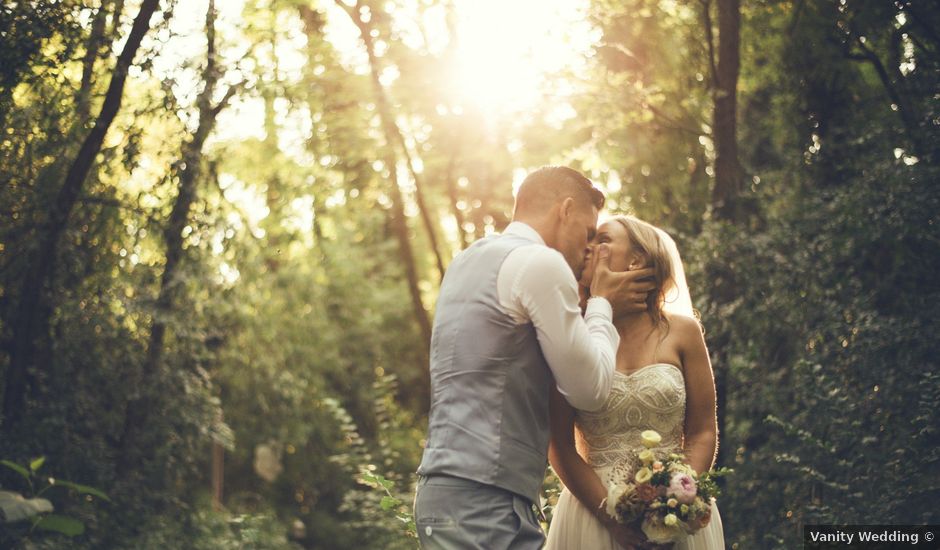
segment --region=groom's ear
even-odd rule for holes
[[[575,201],[573,197],[568,197],[563,199],[559,205],[559,209],[558,214],[560,220],[564,222],[570,221],[570,219],[575,213]]]

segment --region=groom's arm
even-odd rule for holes
[[[569,266],[559,252],[543,247],[535,246],[516,250],[506,259],[500,274],[501,280],[507,269],[511,284],[508,293],[508,304],[522,322],[531,321],[535,327],[540,347],[553,374],[559,391],[573,407],[589,411],[598,410],[607,399],[611,385],[619,336],[611,321],[612,313],[610,304],[603,298],[591,298],[582,319],[577,284]]]

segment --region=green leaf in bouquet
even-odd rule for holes
[[[37,458],[30,462],[29,467],[32,472],[37,472],[42,466],[44,463],[46,457],[42,456]]]

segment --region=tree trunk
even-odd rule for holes
[[[123,50],[119,56],[100,111],[94,126],[84,140],[79,151],[67,172],[63,184],[50,208],[47,226],[38,239],[38,244],[32,253],[19,294],[19,301],[12,324],[13,331],[11,356],[4,390],[3,413],[7,422],[16,422],[21,416],[29,388],[29,369],[41,367],[34,362],[37,340],[48,332],[48,315],[40,313],[43,290],[50,281],[58,245],[94,161],[102,146],[104,138],[120,107],[128,70],[144,36],[149,29],[150,21],[159,4],[159,0],[143,0]]]
[[[325,21],[318,12],[307,5],[301,4],[296,7],[304,26],[304,32],[307,37],[308,57],[308,67],[312,67],[316,62],[317,53],[316,48],[317,41],[321,40]],[[321,220],[321,215],[326,212],[325,202],[321,193],[314,192],[312,199],[312,208],[313,212],[312,229],[314,240],[314,246],[318,249],[323,265],[329,265],[329,256],[324,245],[325,241]],[[308,97],[308,105],[312,114],[320,107],[313,100]],[[314,150],[314,145],[309,148]]]
[[[83,128],[89,115],[95,64],[99,58],[101,47],[103,42],[109,2],[108,0],[102,0],[99,7],[94,16],[88,41],[87,41],[85,54],[82,61],[83,66],[81,83],[76,104],[76,116],[77,126]]]
[[[212,447],[212,459],[211,474],[212,500],[213,510],[217,512],[221,511],[223,507],[222,503],[223,499],[224,475],[224,447],[219,443],[213,440]]]
[[[390,127],[394,132],[405,156],[407,167],[415,183],[415,194],[422,220],[428,234],[432,251],[435,259],[439,277],[439,282],[444,280],[445,268],[434,222],[430,214],[430,210],[425,202],[422,191],[424,185],[415,168],[413,160],[403,135],[397,124],[391,119]],[[387,116],[391,117],[387,107],[387,100],[385,100]],[[384,90],[380,92],[384,99]],[[378,82],[377,78],[373,78],[374,82]]]
[[[224,97],[215,107],[210,103],[219,77],[215,56],[215,33],[214,26],[216,14],[214,0],[209,0],[206,21],[206,30],[208,46],[207,61],[203,75],[204,87],[196,101],[199,113],[198,126],[190,141],[184,145],[178,168],[179,190],[163,235],[166,245],[166,262],[162,276],[154,315],[146,360],[138,387],[143,388],[141,396],[129,402],[124,428],[121,438],[122,456],[122,471],[126,469],[132,461],[131,444],[135,434],[142,431],[152,408],[147,388],[152,387],[151,379],[158,372],[163,354],[167,328],[166,318],[174,310],[179,280],[179,267],[184,255],[184,241],[183,232],[189,220],[190,209],[196,197],[197,186],[202,170],[202,149],[213,128],[219,113],[234,93],[237,87],[229,88]]]
[[[370,72],[376,103],[378,108],[387,147],[394,152],[396,143],[400,146],[406,159],[406,163],[415,183],[415,197],[422,220],[429,237],[439,274],[439,279],[443,279],[445,269],[435,228],[423,195],[423,183],[416,171],[409,151],[403,135],[395,120],[390,108],[387,96],[380,80],[379,63],[375,53],[374,42],[370,26],[361,19],[358,2],[354,8],[346,4],[341,0],[335,0],[338,5],[344,9],[358,29],[368,57]],[[388,167],[391,172],[395,172],[396,162]],[[397,160],[393,152],[390,159]]]
[[[717,64],[714,83],[713,135],[716,153],[715,166],[715,184],[712,196],[712,203],[717,218],[733,222],[740,222],[742,217],[741,207],[739,199],[743,188],[743,176],[738,156],[738,148],[736,138],[736,90],[740,65],[740,0],[717,0],[719,36]]]
[[[740,0],[717,0],[718,32],[717,60],[712,59],[711,66],[713,73],[713,139],[716,153],[715,164],[715,182],[712,194],[712,205],[714,214],[717,219],[739,224],[744,222],[744,214],[740,196],[743,189],[743,175],[739,161],[736,134],[736,90],[740,64]],[[718,434],[724,433],[728,377],[725,346],[718,344],[715,363],[719,366],[715,370]],[[729,303],[733,297],[733,284],[713,289],[713,299],[719,303]],[[724,448],[719,446],[717,459],[719,464],[724,462]],[[710,18],[706,12],[705,23],[710,26]],[[705,2],[705,10],[709,9],[710,2]],[[707,36],[712,40],[710,28]]]
[[[455,151],[450,158],[446,175],[446,181],[449,200],[457,227],[459,243],[461,250],[466,249],[469,244],[469,237],[467,234],[465,226],[465,217],[463,212],[458,205],[459,199],[457,193],[457,183],[455,179],[455,167],[457,152]]]
[[[869,62],[875,71],[889,99],[895,107],[915,154],[920,157],[924,157],[931,148],[923,143],[917,115],[913,106],[901,89],[903,78],[896,64],[892,64],[894,75],[894,80],[885,65],[877,54],[869,48],[861,37],[853,32],[850,32],[850,37],[863,53],[855,57],[855,59]]]
[[[124,0],[116,0],[116,1],[109,24],[108,36],[114,36],[118,33],[121,17],[122,16],[125,2]]]
[[[420,294],[419,279],[410,240],[396,168],[395,144],[397,140],[396,135],[401,135],[392,117],[384,91],[379,79],[378,62],[375,55],[373,38],[368,27],[360,18],[358,9],[348,6],[340,0],[336,0],[337,4],[345,10],[360,32],[360,36],[365,46],[369,61],[371,78],[385,138],[387,154],[385,161],[392,183],[390,187],[392,203],[392,226],[398,240],[400,256],[403,263],[412,300],[415,316],[421,331],[423,342],[422,347],[426,355],[430,343],[431,333],[431,324]],[[428,221],[419,186],[416,191],[421,211],[430,234],[434,232]],[[438,257],[438,266],[442,265],[439,252],[435,249],[434,254]]]

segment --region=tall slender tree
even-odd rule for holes
[[[158,371],[163,354],[168,327],[167,319],[177,305],[178,290],[180,286],[180,267],[184,257],[184,229],[190,221],[190,210],[196,197],[203,170],[203,148],[214,127],[219,114],[240,87],[235,85],[229,87],[218,102],[213,102],[221,72],[217,62],[215,21],[217,16],[214,0],[209,0],[206,17],[207,59],[202,73],[203,87],[197,98],[198,124],[194,133],[183,146],[180,159],[175,165],[177,173],[178,192],[163,234],[166,250],[166,257],[154,313],[146,359],[138,386],[144,388],[139,397],[128,404],[124,427],[121,438],[122,464],[125,470],[132,464],[133,455],[130,451],[135,434],[140,433],[148,417],[152,413],[148,391],[150,378]]]
[[[357,2],[353,7],[340,0],[335,1],[345,11],[358,30],[367,54],[374,97],[378,110],[384,137],[383,162],[388,173],[389,183],[388,189],[391,201],[390,225],[398,243],[400,260],[405,272],[415,318],[419,326],[422,337],[422,360],[419,368],[423,371],[426,366],[431,337],[431,322],[421,296],[420,279],[411,242],[397,168],[396,144],[406,150],[404,139],[396,123],[384,88],[380,79],[380,68],[371,27],[362,17],[362,6]],[[430,214],[423,198],[420,180],[416,180],[416,197],[420,211],[429,235],[441,278],[444,268]],[[424,387],[419,392],[425,396],[429,395],[427,376],[420,376]],[[421,400],[427,402],[428,396]],[[412,175],[417,176],[412,168]]]
[[[366,50],[375,100],[378,108],[386,144],[393,164],[387,165],[396,188],[398,187],[398,177],[396,173],[397,161],[396,147],[400,149],[404,157],[406,166],[415,184],[415,197],[424,227],[428,234],[433,255],[434,255],[440,279],[443,279],[445,269],[435,223],[424,195],[425,191],[422,179],[415,168],[415,164],[403,134],[395,119],[385,88],[382,84],[380,61],[376,53],[375,42],[373,34],[375,30],[368,20],[363,19],[362,11],[365,6],[357,1],[353,6],[347,4],[342,0],[334,0],[346,12],[359,31],[361,40]],[[430,342],[430,331],[427,335]],[[423,321],[419,321],[423,328]]]
[[[52,275],[58,245],[81,193],[86,179],[101,148],[108,130],[120,108],[128,72],[144,36],[150,28],[150,22],[159,5],[159,0],[143,0],[123,49],[118,58],[98,116],[67,171],[63,183],[51,205],[45,226],[39,235],[37,244],[30,253],[31,257],[19,291],[19,301],[12,324],[13,328],[11,358],[5,381],[3,411],[6,421],[15,423],[21,416],[30,387],[28,371],[32,368],[41,368],[34,360],[39,341],[47,336],[49,319],[47,309],[42,303],[43,295]]]
[[[718,36],[717,59],[712,58],[713,78],[713,137],[715,148],[715,180],[712,199],[714,210],[718,218],[731,221],[740,221],[743,213],[740,198],[743,187],[743,174],[739,158],[737,139],[737,88],[740,69],[740,0],[715,0],[717,5],[718,23]],[[710,23],[706,27],[706,33],[711,36]],[[705,4],[705,11],[709,10],[710,0]]]

